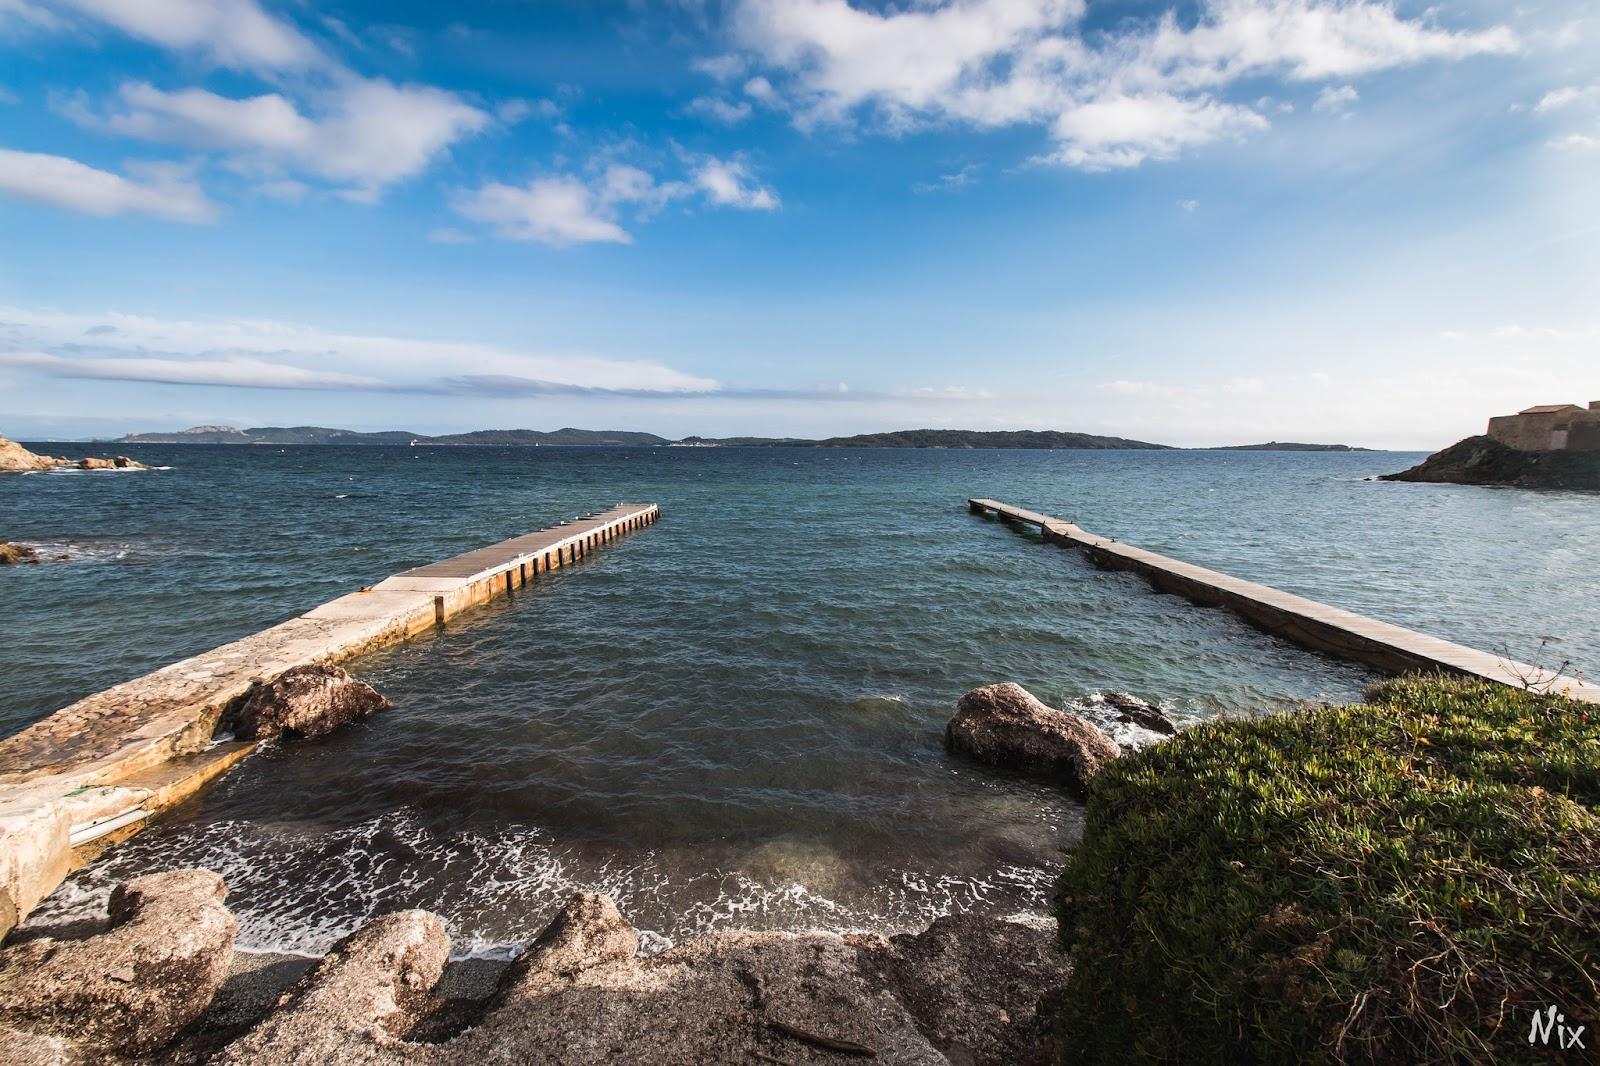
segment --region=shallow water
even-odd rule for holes
[[[962,691],[995,680],[1017,680],[1054,703],[1113,688],[1155,698],[1181,719],[1354,697],[1369,674],[1257,632],[1223,611],[1203,610],[965,512],[968,495],[994,496],[1069,518],[1094,531],[1479,647],[1600,671],[1600,496],[1365,482],[1418,458],[1391,453],[1019,452],[647,449],[144,448],[134,456],[171,471],[0,478],[0,536],[63,548],[70,561],[0,571],[17,636],[0,644],[0,723],[12,730],[90,691],[254,630],[393,572],[622,500],[660,502],[663,520],[428,638],[361,659],[351,668],[395,700],[395,708],[324,741],[261,752],[204,795],[71,880],[44,909],[45,920],[76,916],[126,875],[198,862],[226,874],[246,947],[318,951],[368,915],[410,905],[445,913],[460,951],[494,952],[531,936],[575,888],[610,891],[636,923],[668,939],[715,927],[908,928],[949,910],[1037,907],[1079,825],[1079,809],[1047,789],[946,758],[939,734]]]

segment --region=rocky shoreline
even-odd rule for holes
[[[149,470],[149,467],[126,456],[117,456],[110,459],[91,457],[75,460],[63,457],[55,457],[37,454],[0,435],[0,473],[16,473],[41,472],[72,468],[89,471],[106,470]]]
[[[106,930],[78,941],[25,940],[0,952],[0,1059],[18,1064],[137,1063],[571,1063],[823,1063],[865,1058],[896,1064],[1045,1064],[1054,1058],[1053,1021],[1070,969],[1051,924],[966,915],[938,919],[921,933],[890,936],[813,932],[716,932],[648,957],[640,954],[640,936],[606,896],[579,893],[523,954],[507,964],[471,960],[447,964],[450,943],[441,918],[421,910],[378,916],[318,960],[237,954],[222,879],[206,870],[178,870],[127,881],[113,896]]]
[[[814,931],[712,933],[652,954],[609,897],[578,893],[526,950],[510,962],[470,959],[453,962],[443,919],[418,909],[378,916],[338,943],[321,960],[235,951],[236,921],[224,904],[226,885],[211,871],[190,868],[136,878],[115,889],[104,923],[57,940],[48,929],[25,930],[0,952],[0,1060],[21,1063],[437,1063],[525,1062],[558,1063],[817,1063],[869,1058],[891,1064],[1042,1066],[1056,1059],[1055,1028],[1071,967],[1048,915],[950,915],[919,932],[895,935]],[[1101,765],[1176,730],[1159,710],[1134,697],[1111,693],[1085,702],[1098,719],[1135,730],[1115,740],[1089,717],[1046,706],[1020,685],[999,683],[964,696],[946,734],[950,750],[981,762],[1028,772],[1080,794]],[[229,723],[256,736],[315,737],[388,705],[382,696],[335,667],[295,670],[248,693]]]
[[[1600,452],[1550,451],[1524,451],[1510,447],[1490,437],[1481,435],[1467,438],[1429,457],[1416,466],[1402,472],[1380,476],[1378,480],[1551,489],[1600,490]]]

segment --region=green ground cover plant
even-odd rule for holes
[[[1092,780],[1084,837],[1063,871],[1057,908],[1062,942],[1075,956],[1064,1016],[1066,1061],[1297,1062],[1592,1061],[1600,1034],[1600,708],[1554,696],[1460,679],[1408,677],[1375,684],[1361,704],[1273,717],[1214,721],[1105,768]],[[1555,1004],[1570,1025],[1587,1024],[1582,1051],[1529,1042],[1533,1012]]]

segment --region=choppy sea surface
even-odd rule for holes
[[[1015,910],[1043,905],[1081,811],[1051,789],[946,757],[940,732],[963,691],[1014,679],[1059,706],[1114,689],[1154,699],[1180,719],[1258,713],[1357,696],[1369,673],[1280,640],[966,513],[968,496],[992,496],[1074,520],[1089,530],[1492,651],[1600,675],[1600,495],[1368,482],[1421,458],[1401,453],[1326,453],[126,446],[156,471],[0,477],[0,535],[66,558],[0,570],[8,623],[0,649],[0,730],[7,734],[88,693],[277,622],[383,576],[624,500],[661,504],[662,521],[434,634],[350,664],[396,706],[323,741],[265,748],[208,791],[75,876],[37,913],[43,923],[86,915],[122,877],[185,865],[207,865],[227,877],[245,948],[318,952],[375,913],[420,905],[447,916],[458,953],[497,953],[532,937],[575,889],[605,890],[659,943],[716,928],[906,929],[951,910]]]

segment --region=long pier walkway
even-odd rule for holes
[[[1157,588],[1208,606],[1226,606],[1260,628],[1310,648],[1371,666],[1386,672],[1427,671],[1466,675],[1520,688],[1532,685],[1582,701],[1600,703],[1600,686],[1594,685],[1268,587],[1180,561],[1087,532],[1069,522],[990,499],[973,498],[968,501],[972,513],[1039,528],[1045,542],[1077,547],[1100,567],[1137,572]]]
[[[295,666],[336,662],[423,633],[460,612],[533,582],[541,574],[574,563],[613,539],[656,522],[660,510],[655,504],[620,504],[616,507],[402,573],[324,604],[296,618],[80,700],[0,742],[0,938],[83,859],[82,847],[133,833],[151,816],[192,794],[254,750],[250,742],[213,743],[217,725],[226,708],[258,681],[270,681]]]

